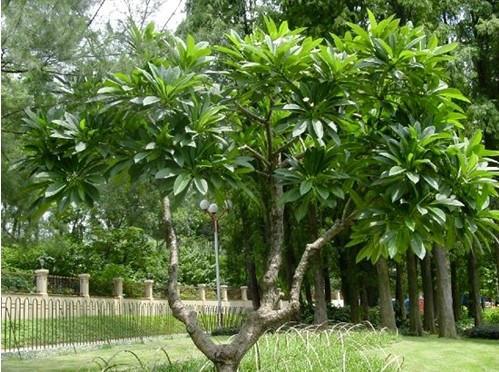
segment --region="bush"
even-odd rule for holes
[[[496,308],[487,308],[483,313],[483,319],[485,323],[490,324],[499,325],[499,307],[494,307]]]
[[[469,337],[471,338],[475,338],[490,339],[499,340],[499,325],[489,325],[485,324],[480,326],[469,329],[465,334]]]

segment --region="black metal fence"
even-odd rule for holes
[[[61,346],[109,342],[113,340],[140,338],[159,335],[165,335],[185,332],[185,327],[173,317],[171,310],[166,302],[153,302],[134,300],[110,300],[94,299],[22,297],[2,297],[1,308],[2,323],[1,346],[2,351],[14,351],[40,349]],[[220,318],[222,328],[237,329],[245,319],[248,309],[239,307],[230,307],[224,306]],[[199,322],[208,333],[220,327],[217,321],[217,308],[213,306],[199,306],[192,306],[198,313]]]
[[[54,275],[48,275],[48,293],[52,294],[73,295],[79,295],[79,278],[75,277],[71,277]]]

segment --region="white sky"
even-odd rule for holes
[[[154,0],[151,2],[159,2],[160,6],[152,12],[151,17],[146,21],[146,25],[150,21],[154,22],[157,30],[160,30],[164,25],[170,16],[174,13],[165,28],[171,31],[175,31],[176,28],[185,17],[184,9],[185,5],[185,0]],[[120,21],[125,21],[129,13],[126,0],[106,0],[103,5],[93,23],[91,27],[103,27],[109,20],[113,28],[118,25]],[[127,0],[132,6],[138,6],[146,1],[134,0]],[[97,9],[100,1],[91,12],[92,15]]]

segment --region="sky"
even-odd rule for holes
[[[161,29],[171,15],[171,18],[165,28],[171,31],[175,31],[176,27],[181,23],[185,16],[184,10],[185,4],[185,0],[152,0],[151,3],[159,3],[159,5],[150,18],[156,25],[156,29]],[[127,3],[130,3],[132,7],[137,6],[145,2],[144,0],[105,0],[92,25],[94,27],[102,27],[109,21],[114,26],[118,24],[120,20],[124,21],[127,17],[128,13]],[[99,6],[100,2],[99,1],[91,12],[92,15]]]

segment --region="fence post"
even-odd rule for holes
[[[241,297],[242,301],[248,301],[247,292],[248,286],[242,286],[240,287],[241,293]]]
[[[198,285],[200,300],[204,302],[206,301],[206,292],[205,290],[206,286],[205,284],[201,284],[199,285]]]
[[[83,274],[79,274],[78,276],[80,280],[80,296],[83,297],[88,298],[89,296],[89,282],[90,274],[85,273]]]
[[[123,298],[123,278],[119,277],[115,277],[117,278],[113,278],[113,281],[114,295],[116,298],[121,299]]]
[[[48,295],[48,276],[49,270],[45,269],[37,269],[39,270],[35,270],[36,280],[36,293],[37,295],[46,296]]]
[[[221,295],[223,303],[224,302],[228,302],[228,295],[227,290],[228,286],[226,285],[222,285],[220,286],[221,290]]]
[[[146,299],[151,300],[153,300],[153,285],[154,281],[149,279],[145,280],[144,279],[145,291],[145,295]]]

